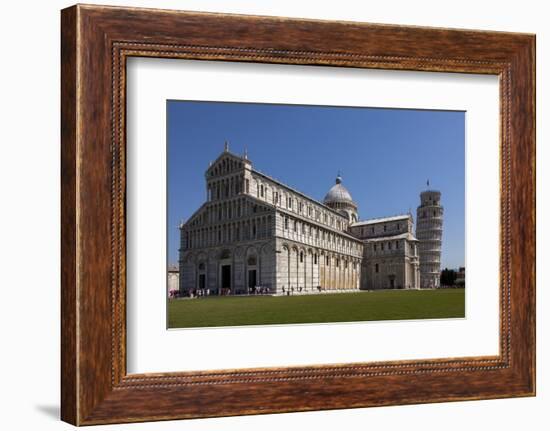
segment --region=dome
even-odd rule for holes
[[[324,199],[324,204],[337,203],[350,203],[355,205],[351,196],[349,192],[342,184],[342,179],[339,174],[336,179],[336,184],[329,190]]]

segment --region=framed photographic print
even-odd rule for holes
[[[204,13],[77,5],[62,11],[62,420],[81,425],[527,396],[535,395],[535,53],[534,35]]]

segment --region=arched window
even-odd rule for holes
[[[300,252],[300,263],[303,263],[303,252]]]
[[[375,264],[375,272],[378,273],[379,273],[379,264],[377,264],[379,263]]]

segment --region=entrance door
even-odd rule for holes
[[[248,286],[249,288],[253,288],[255,287],[257,283],[256,278],[256,270],[249,270],[248,273]]]
[[[205,278],[206,280],[205,274],[200,274],[199,277],[199,289],[204,290],[206,286],[205,285]]]
[[[395,278],[394,276],[390,276],[390,287],[391,289],[395,289]]]
[[[231,266],[229,265],[223,265],[221,269],[222,274],[221,275],[221,279],[222,283],[221,285],[222,289],[230,289],[231,287]]]

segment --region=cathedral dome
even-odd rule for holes
[[[339,174],[336,179],[336,184],[329,190],[324,199],[324,204],[338,212],[347,218],[351,223],[358,221],[357,206],[353,200],[350,193],[342,183],[342,179]]]
[[[342,185],[342,179],[339,174],[336,179],[336,184],[329,190],[324,199],[324,204],[339,203],[350,203],[354,204],[353,200],[349,192],[346,187]]]

